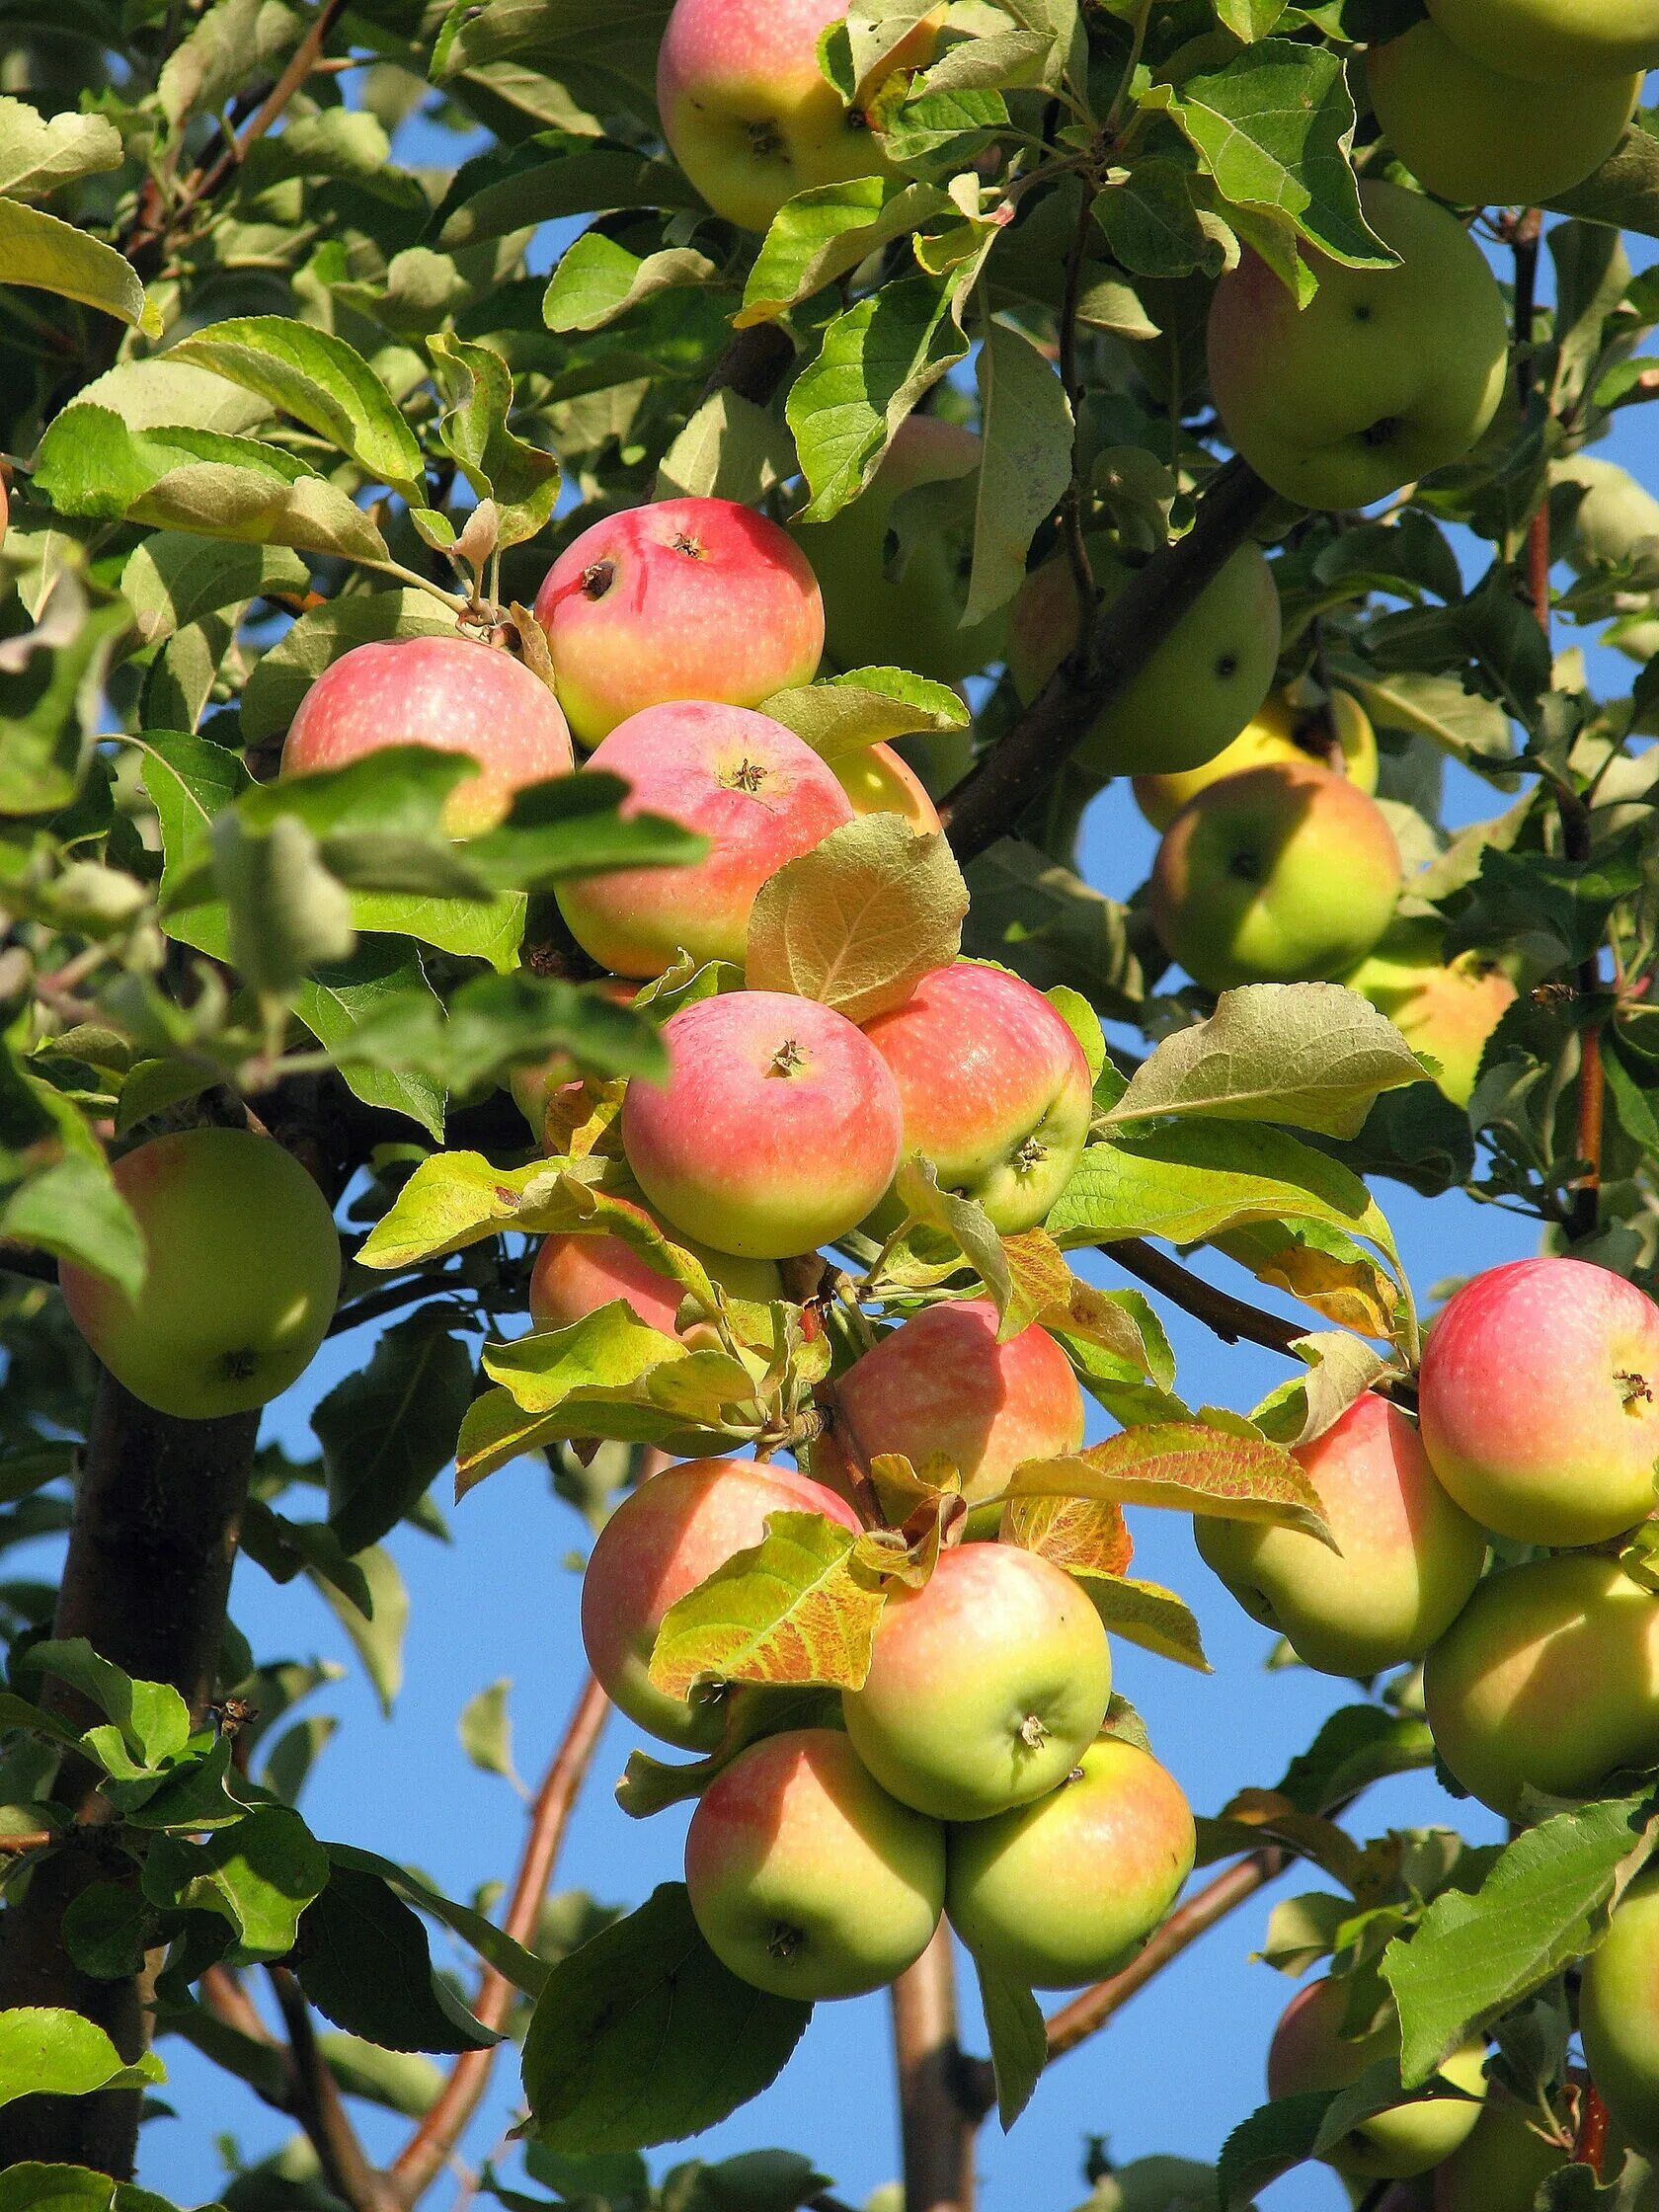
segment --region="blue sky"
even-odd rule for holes
[[[516,1766],[532,1783],[558,1738],[584,1670],[576,1620],[584,1524],[551,1494],[541,1468],[525,1462],[498,1473],[453,1512],[450,1545],[405,1530],[391,1540],[414,1601],[402,1692],[393,1721],[382,1719],[335,1619],[303,1584],[278,1591],[247,1560],[237,1567],[232,1614],[263,1659],[332,1657],[348,1670],[314,1704],[343,1722],[303,1804],[316,1831],[416,1861],[453,1895],[511,1876],[522,1837],[522,1809],[509,1785],[470,1767],[455,1734],[460,1709],[483,1685],[511,1677]],[[1229,2128],[1261,2101],[1265,2040],[1293,1986],[1247,1956],[1261,1938],[1269,1904],[1259,1898],[1189,1953],[1089,2044],[1052,2069],[1009,2142],[988,2126],[980,2157],[986,2212],[1065,2212],[1086,2193],[1079,2173],[1085,2136],[1106,2135],[1120,2161],[1159,2150],[1213,2157]],[[1120,1645],[1117,1682],[1146,1717],[1155,1747],[1201,1811],[1214,1811],[1240,1785],[1270,1782],[1351,1691],[1301,1669],[1264,1673],[1270,1638],[1247,1620],[1199,1561],[1183,1517],[1142,1512],[1134,1518],[1138,1572],[1181,1591],[1198,1614],[1216,1672],[1206,1679]],[[821,2008],[796,2058],[772,2090],[694,2146],[705,2157],[774,2144],[806,2151],[853,2204],[898,2171],[885,1999]],[[213,2196],[224,2175],[214,2138],[231,2134],[250,2158],[285,2140],[288,2125],[174,2040],[162,2046],[182,2121],[158,2120],[145,2130],[140,2178],[185,2205]],[[616,1809],[608,1789],[637,1734],[613,1717],[554,1885],[629,1905],[677,1872],[684,1812],[637,1825]],[[1458,1198],[1430,1204],[1394,1185],[1379,1186],[1422,1301],[1433,1284],[1532,1250],[1528,1224]],[[1198,1324],[1166,1312],[1188,1398],[1246,1408],[1286,1372],[1269,1353],[1218,1345]],[[1121,787],[1099,800],[1085,831],[1090,880],[1123,895],[1145,876],[1154,842]],[[1358,1814],[1366,1832],[1441,1822],[1488,1839],[1498,1826],[1419,1776],[1373,1790]],[[302,1384],[270,1410],[266,1433],[307,1454],[309,1406],[370,1351],[367,1333],[332,1343]],[[1332,2176],[1305,2169],[1268,2193],[1270,2212],[1335,2212],[1346,2200]],[[516,2071],[510,2053],[463,2148],[475,2160],[511,2125]],[[1608,451],[1659,488],[1643,411],[1629,411]],[[1454,770],[1448,811],[1457,822],[1498,810],[1485,788]],[[371,2156],[390,2156],[409,2126],[357,2107]],[[1628,685],[1628,664],[1595,654],[1604,686]],[[423,153],[452,161],[450,138]],[[453,2189],[442,2181],[428,2201],[444,2205]],[[1123,1280],[1097,1258],[1095,1280]]]

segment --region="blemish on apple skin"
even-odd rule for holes
[[[606,560],[593,563],[582,572],[581,586],[584,595],[592,600],[598,600],[610,590],[615,580],[616,571],[614,562]]]

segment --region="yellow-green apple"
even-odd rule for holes
[[[937,1823],[895,1801],[866,1772],[843,1733],[816,1727],[778,1733],[746,1749],[706,1788],[689,1825],[685,1850],[685,1875],[693,1915],[712,1951],[740,1978],[774,1995],[811,2001],[855,1997],[890,1983],[924,1951],[939,1922],[944,1890],[944,1833]]]
[[[883,1787],[917,1810],[948,1821],[975,1821],[1039,1798],[1058,1785],[1099,1732],[1111,1694],[1111,1658],[1100,1617],[1076,1583],[1049,1560],[1005,1542],[964,1543],[944,1550],[924,1587],[891,1590],[876,1630],[870,1672],[861,1690],[842,1692],[843,1716],[854,1747]]]
[[[866,1217],[892,1180],[901,1155],[903,1109],[893,1076],[878,1050],[842,1014],[816,1001],[782,993],[739,990],[679,1007],[663,1028],[672,1069],[662,1084],[635,1077],[628,1085],[620,1118],[623,1148],[646,1198],[672,1226],[714,1249],[750,1258],[777,1259],[810,1251],[842,1235]]]
[[[1551,485],[1576,487],[1582,494],[1566,526],[1559,534],[1561,556],[1581,575],[1633,563],[1641,570],[1641,583],[1659,583],[1659,500],[1623,468],[1600,456],[1582,451],[1550,466]]]
[[[328,666],[307,690],[285,734],[280,772],[289,776],[335,769],[390,746],[417,745],[469,754],[479,770],[454,786],[446,797],[442,819],[451,835],[466,836],[491,829],[504,819],[518,789],[568,772],[574,763],[570,734],[557,699],[542,681],[509,653],[460,636],[428,636],[356,645]]]
[[[261,1407],[297,1381],[321,1344],[340,1293],[341,1253],[329,1205],[296,1158],[271,1139],[243,1130],[208,1128],[158,1136],[114,1163],[114,1184],[135,1217],[147,1253],[147,1273],[136,1301],[100,1276],[65,1259],[58,1278],[68,1311],[93,1351],[116,1379],[146,1405],[182,1419],[208,1419]]]
[[[1212,784],[1187,803],[1160,842],[1149,883],[1149,908],[1158,936],[1171,957],[1202,987],[1217,992],[1243,985],[1331,979],[1349,969],[1375,946],[1392,916],[1401,882],[1401,862],[1392,831],[1376,802],[1345,778],[1309,761],[1262,766]]]
[[[1203,1516],[1194,1521],[1198,1551],[1249,1613],[1284,1634],[1304,1664],[1336,1676],[1367,1677],[1421,1657],[1462,1612],[1481,1574],[1486,1536],[1448,1496],[1433,1474],[1414,1424],[1382,1398],[1369,1392],[1355,1401],[1324,1434],[1293,1453],[1315,1490],[1340,1552],[1296,1530]]]
[[[1637,1874],[1613,1912],[1605,1937],[1585,1962],[1580,1993],[1579,2022],[1586,2062],[1616,2130],[1649,2158],[1659,2155],[1659,1868]]]
[[[858,498],[826,522],[796,527],[798,541],[807,553],[824,593],[828,653],[843,670],[891,665],[942,682],[956,681],[1001,657],[1003,622],[996,614],[964,629],[963,533],[931,532],[913,547],[899,579],[884,576],[892,509],[899,496],[918,487],[970,475],[981,466],[982,440],[964,426],[913,413],[899,426],[877,470]]]
[[[849,1530],[859,1525],[847,1504],[823,1486],[786,1467],[729,1458],[678,1462],[644,1480],[623,1499],[596,1539],[584,1578],[581,1609],[582,1635],[593,1674],[617,1707],[640,1727],[670,1743],[701,1750],[714,1749],[721,1737],[724,1714],[719,1697],[685,1699],[668,1696],[649,1681],[649,1662],[658,1631],[669,1610],[738,1553],[761,1543],[773,1513],[817,1513]]]
[[[950,1830],[947,1851],[946,1914],[970,1951],[1033,1988],[1066,1988],[1101,1979],[1127,1965],[1166,1916],[1194,1864],[1196,1838],[1192,1812],[1177,1782],[1147,1751],[1105,1736],[1083,1752],[1076,1766],[1058,1787],[1036,1802]]]
[[[1425,1709],[1443,1762],[1462,1787],[1508,1819],[1521,1818],[1528,1789],[1553,1798],[1580,1799],[1598,1795],[1613,1774],[1659,1764],[1659,1601],[1609,1557],[1576,1552],[1537,1560],[1491,1575],[1428,1655],[1424,1675]]]
[[[640,978],[662,975],[682,951],[698,960],[745,961],[750,914],[761,884],[782,865],[814,848],[831,830],[855,819],[851,803],[830,768],[799,736],[770,718],[748,709],[701,700],[684,700],[644,710],[613,729],[591,754],[588,767],[622,777],[630,787],[623,816],[645,812],[669,818],[709,840],[703,859],[675,867],[618,869],[569,879],[558,887],[558,903],[573,936],[595,961],[615,973]]]
[[[1048,1214],[1072,1174],[1086,1143],[1092,1110],[1092,1084],[1087,1061],[1073,1032],[1046,997],[1026,982],[1000,969],[961,961],[926,974],[906,1003],[869,1021],[864,1031],[893,1073],[904,1110],[904,1152],[923,1154],[936,1165],[942,1187],[978,1201],[998,1230],[1011,1235],[1035,1225]],[[878,1219],[879,1227],[898,1218],[896,1200]]]
[[[1351,693],[1332,691],[1326,710],[1297,708],[1283,692],[1272,695],[1236,739],[1210,761],[1186,772],[1135,777],[1133,790],[1141,813],[1156,829],[1164,831],[1188,801],[1215,781],[1262,765],[1310,759],[1348,777],[1363,793],[1376,793],[1380,764],[1376,735],[1368,715]]]
[[[1545,1257],[1486,1270],[1457,1292],[1430,1329],[1419,1378],[1422,1438],[1437,1475],[1466,1512],[1498,1534],[1525,1542],[1563,1547],[1597,1544],[1631,1527],[1653,1510],[1659,1451],[1659,1308],[1634,1286],[1603,1268],[1571,1258]]]
[[[1536,2112],[1493,2093],[1465,2143],[1434,2172],[1434,2212],[1533,2212],[1538,2192],[1547,2178],[1570,2163],[1569,2152],[1538,2131]]]
[[[1260,547],[1249,541],[1238,548],[1130,683],[1108,700],[1076,753],[1077,760],[1095,775],[1164,773],[1197,768],[1234,740],[1267,699],[1282,640],[1280,603],[1271,568]],[[1079,640],[1078,600],[1070,562],[1061,554],[1030,574],[1017,595],[1009,621],[1008,667],[1020,697],[1033,700]],[[1134,572],[1103,535],[1087,541],[1091,572],[1107,605],[1118,599]]]
[[[1495,963],[1474,952],[1461,954],[1448,964],[1443,957],[1443,932],[1433,919],[1418,917],[1395,923],[1366,960],[1339,980],[1389,1018],[1414,1051],[1433,1057],[1440,1066],[1436,1084],[1454,1104],[1466,1107],[1472,1094],[1485,1045],[1517,993],[1513,983]]]
[[[876,82],[860,85],[852,105],[845,105],[818,66],[819,38],[842,12],[830,0],[675,0],[658,53],[657,100],[666,137],[680,167],[716,212],[742,227],[763,232],[785,200],[810,188],[890,172],[872,98],[889,73],[923,67],[933,53],[938,21],[924,17],[890,54]]]
[[[577,536],[554,563],[537,593],[533,610],[548,639],[560,701],[577,740],[591,747],[618,724],[648,707],[690,698],[754,708],[778,690],[811,682],[823,651],[824,615],[818,585],[804,556],[784,529],[750,508],[719,498],[679,498],[620,512],[595,522]]]
[[[902,1454],[917,1466],[936,1453],[957,1466],[970,1504],[997,1496],[1015,1467],[1027,1460],[1062,1457],[1081,1449],[1085,1407],[1075,1374],[1057,1341],[1036,1322],[999,1344],[997,1312],[988,1300],[938,1304],[912,1315],[852,1364],[831,1387],[830,1425],[812,1448],[812,1466],[819,1478],[845,1490],[850,1482],[842,1434],[865,1463],[880,1454]]]
[[[701,1346],[708,1334],[706,1324],[694,1322],[682,1333],[675,1322],[686,1290],[675,1278],[660,1272],[620,1236],[608,1232],[585,1233],[548,1234],[539,1247],[530,1280],[528,1299],[531,1317],[542,1330],[569,1326],[605,1304],[624,1298],[640,1322],[667,1335],[684,1333],[687,1341]],[[714,1284],[735,1298],[762,1303],[782,1297],[781,1277],[774,1262],[718,1253],[694,1243],[681,1245],[701,1262]],[[648,1223],[646,1209],[629,1207]]]
[[[1626,76],[1659,66],[1659,0],[1430,0],[1429,14],[1448,37],[1485,66],[1561,89],[1587,76]]]
[[[1346,2176],[1400,2179],[1426,2172],[1459,2149],[1477,2124],[1486,2088],[1483,2044],[1476,2038],[1455,2051],[1437,2071],[1463,2095],[1415,2097],[1364,2119],[1326,2156],[1329,2164]],[[1281,2016],[1270,2045],[1266,2075],[1271,2098],[1350,2088],[1375,2063],[1399,2054],[1398,2020],[1391,2019],[1356,2038],[1342,2035],[1350,1992],[1346,1985],[1328,1977],[1302,1989]]]
[[[1572,189],[1597,171],[1619,143],[1637,106],[1642,77],[1573,73],[1545,84],[1507,74],[1463,51],[1434,22],[1423,22],[1369,53],[1368,78],[1373,108],[1394,153],[1428,191],[1461,206],[1531,206]]]
[[[889,744],[878,743],[837,755],[829,763],[858,818],[881,813],[897,813],[916,834],[937,833],[941,826],[937,810],[925,784],[904,757]]]
[[[1361,508],[1463,456],[1484,433],[1503,395],[1510,338],[1503,296],[1479,248],[1445,207],[1395,186],[1366,181],[1359,192],[1370,228],[1400,258],[1395,267],[1348,268],[1315,255],[1319,290],[1304,310],[1269,265],[1251,251],[1217,283],[1207,346],[1213,392],[1227,437],[1238,454],[1284,498],[1309,508]]]

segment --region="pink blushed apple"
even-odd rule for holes
[[[818,66],[819,36],[845,11],[833,0],[675,0],[660,49],[656,95],[666,137],[679,165],[716,212],[742,227],[765,231],[783,201],[810,187],[891,172],[865,104],[845,105]],[[935,25],[924,19],[899,44],[882,71],[922,66],[934,50]]]
[[[774,692],[812,681],[824,648],[824,611],[818,586],[807,560],[784,529],[747,507],[719,498],[681,498],[620,512],[585,529],[555,562],[537,593],[534,611],[548,638],[559,697],[576,738],[590,747],[633,714],[667,702],[691,699],[756,707]]]
[[[285,776],[335,769],[388,747],[410,744],[468,753],[478,762],[478,772],[453,787],[443,807],[444,827],[461,837],[494,828],[506,816],[518,789],[569,772],[574,758],[569,730],[559,704],[546,685],[509,652],[461,637],[430,636],[363,643],[326,667],[307,691],[287,731],[280,765]]]
[[[1486,2090],[1483,2043],[1477,2038],[1457,2047],[1437,2071],[1463,2095],[1412,2096],[1358,2123],[1325,2157],[1341,2173],[1367,2179],[1405,2178],[1428,2172],[1460,2147],[1476,2127]],[[1352,2038],[1343,2034],[1351,1986],[1327,1977],[1301,1990],[1280,2018],[1270,2046],[1267,2068],[1268,2093],[1273,2099],[1353,2086],[1371,2064],[1399,2053],[1399,2027],[1393,2018],[1367,2034]]]
[[[1659,1308],[1636,1287],[1601,1267],[1565,1257],[1520,1261],[1486,1271],[1456,1293],[1429,1332],[1419,1381],[1423,1440],[1439,1479],[1468,1514],[1499,1535],[1527,1542],[1569,1548],[1602,1542],[1652,1512],[1659,1456]]]
[[[685,1700],[669,1696],[650,1683],[649,1662],[657,1633],[669,1610],[737,1553],[761,1543],[772,1513],[818,1513],[849,1530],[859,1526],[848,1505],[823,1486],[786,1467],[737,1460],[699,1460],[678,1463],[649,1477],[623,1499],[595,1541],[583,1582],[581,1625],[590,1665],[609,1697],[635,1724],[672,1744],[708,1751],[719,1742],[724,1719],[719,1698]]]
[[[1063,1457],[1081,1448],[1085,1408],[1076,1376],[1056,1339],[1034,1322],[1004,1343],[997,1343],[997,1315],[991,1303],[978,1300],[937,1304],[911,1316],[854,1363],[833,1384],[830,1425],[812,1449],[812,1468],[824,1480],[845,1489],[850,1479],[845,1445],[850,1444],[864,1462],[881,1454],[901,1454],[919,1465],[932,1455],[941,1454],[959,1469],[970,1504],[1000,1493],[1014,1468],[1027,1460]]]
[[[904,1105],[906,1153],[922,1153],[936,1164],[942,1186],[980,1202],[999,1230],[1012,1234],[1040,1224],[1067,1182],[1086,1144],[1092,1108],[1092,1084],[1087,1062],[1073,1032],[1043,993],[1015,976],[963,961],[927,974],[907,1003],[869,1022],[866,1033],[893,1072]]]
[[[573,879],[560,886],[557,900],[575,938],[600,965],[618,974],[642,978],[663,974],[683,950],[697,959],[744,963],[750,913],[761,884],[781,866],[815,847],[830,830],[854,819],[852,805],[830,766],[790,729],[754,711],[697,699],[645,709],[611,731],[590,757],[589,767],[622,777],[630,787],[623,816],[647,812],[666,817],[709,839],[706,857],[685,866],[616,870]]]
[[[630,1081],[620,1117],[624,1151],[648,1200],[672,1225],[717,1250],[764,1260],[806,1253],[844,1234],[866,1216],[891,1181],[900,1157],[902,1112],[897,1088],[881,1055],[843,1015],[818,1002],[782,993],[741,990],[694,1001],[674,1012],[663,1029],[672,1065],[667,1082]]]
[[[676,1319],[686,1289],[676,1278],[659,1271],[618,1234],[570,1232],[547,1235],[538,1250],[529,1285],[529,1309],[538,1328],[567,1327],[607,1304],[623,1298],[639,1320],[666,1335],[677,1334]],[[686,1247],[721,1289],[740,1299],[762,1303],[782,1296],[781,1278],[774,1262],[724,1255],[694,1244]],[[686,1340],[701,1340],[704,1325],[693,1323]],[[646,1223],[645,1209],[632,1209]]]

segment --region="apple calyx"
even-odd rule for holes
[[[1392,442],[1398,434],[1402,426],[1399,418],[1390,416],[1378,419],[1361,434],[1363,441],[1368,447],[1377,448]]]
[[[1634,1416],[1645,1405],[1653,1401],[1655,1391],[1642,1374],[1631,1371],[1615,1371],[1614,1380],[1620,1386],[1624,1410]]]
[[[1030,1173],[1047,1157],[1048,1148],[1034,1132],[1023,1140],[1011,1155],[1011,1163],[1018,1173]]]
[[[671,549],[690,559],[699,560],[705,557],[705,549],[702,541],[690,533],[682,531],[676,533],[671,541]]]
[[[1028,1713],[1020,1723],[1017,1733],[1022,1743],[1033,1752],[1041,1749],[1048,1739],[1049,1731],[1041,1717],[1035,1713]]]
[[[767,1941],[767,1949],[770,1956],[781,1961],[786,1961],[794,1957],[803,1946],[805,1939],[804,1933],[798,1926],[779,1922],[774,1925]]]
[[[765,783],[768,772],[764,766],[746,758],[730,774],[722,776],[720,780],[726,788],[745,791],[751,794],[758,793]]]
[[[750,119],[746,125],[751,153],[760,158],[769,158],[784,152],[784,140],[774,118]]]
[[[225,1352],[221,1359],[220,1368],[225,1379],[235,1382],[245,1382],[251,1380],[257,1371],[258,1357],[253,1348],[244,1347]]]
[[[800,1069],[805,1064],[806,1056],[795,1039],[786,1039],[773,1054],[767,1071],[768,1076],[788,1077]]]

